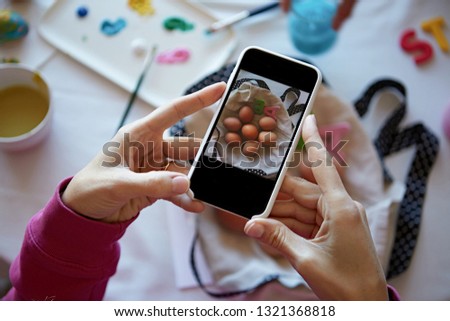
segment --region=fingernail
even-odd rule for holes
[[[172,191],[177,194],[182,194],[187,192],[189,188],[189,181],[187,177],[181,176],[177,176],[172,179]]]
[[[194,194],[192,190],[190,189],[185,193],[192,199],[194,199]]]
[[[257,239],[262,237],[264,233],[264,226],[255,222],[253,222],[245,229],[245,233],[249,236]]]
[[[308,117],[312,120],[310,121],[313,122],[316,126],[317,124],[317,120],[315,115],[314,114],[310,114]]]

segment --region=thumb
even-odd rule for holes
[[[273,219],[252,219],[245,224],[244,232],[249,236],[277,250],[289,260],[296,270],[301,263],[304,251],[310,245],[307,240],[306,240],[292,231],[285,225],[278,221]]]
[[[132,197],[141,196],[145,196],[155,198],[167,198],[185,193],[189,190],[190,182],[186,175],[174,172],[164,171],[152,171],[145,173],[130,173],[131,175],[128,181],[128,191],[132,194]]]

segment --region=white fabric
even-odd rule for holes
[[[364,205],[378,255],[386,272],[388,266],[395,228],[397,206],[403,195],[404,187],[399,180],[388,186],[384,185],[382,166],[370,138],[363,127],[361,120],[351,104],[342,100],[338,96],[325,86],[321,86],[312,109],[317,119],[319,128],[343,122],[349,124],[350,129],[347,134],[339,139],[347,141],[342,150],[342,155],[347,166],[342,168],[341,175],[347,190],[351,197]],[[270,275],[278,275],[280,283],[289,288],[306,285],[305,282],[284,258],[270,256],[254,241],[242,235],[242,225],[233,221],[235,217],[223,214],[217,219],[217,212],[213,209],[209,209],[197,218],[199,238],[198,247],[203,251],[208,267],[200,272],[201,279],[205,273],[211,273],[215,291],[221,293],[253,288],[261,283]],[[200,112],[187,118],[186,123],[187,133],[202,137],[205,133],[198,130],[208,124],[209,120],[205,112]],[[185,211],[175,209],[171,216],[185,217]],[[173,235],[172,239],[186,229],[186,225],[182,224]],[[290,175],[298,176],[299,172],[291,164]],[[184,269],[193,269],[186,261]],[[192,244],[192,236],[184,241]],[[177,236],[178,246],[182,246],[182,242]],[[333,146],[339,142],[334,141]]]
[[[450,2],[446,0],[425,1],[421,0],[360,0],[357,5],[352,18],[346,22],[339,34],[337,43],[330,51],[318,56],[307,56],[297,52],[289,40],[286,20],[281,12],[274,10],[244,21],[235,27],[240,41],[237,49],[229,59],[234,62],[242,49],[248,45],[257,45],[283,53],[307,58],[319,66],[333,89],[349,101],[360,94],[363,86],[380,77],[394,77],[403,82],[407,88],[409,110],[404,124],[422,121],[441,139],[440,152],[429,181],[419,239],[410,269],[391,281],[405,300],[450,300],[450,257],[448,253],[450,218],[448,207],[448,196],[450,189],[450,146],[441,129],[442,114],[450,99],[448,87],[449,54],[441,52],[433,37],[420,29],[420,22],[442,14],[447,21],[446,36],[450,40]],[[11,260],[18,254],[27,220],[46,203],[60,180],[73,174],[91,159],[115,131],[129,96],[127,92],[58,51],[41,70],[52,90],[55,114],[51,136],[45,143],[32,150],[18,154],[0,153],[0,255]],[[122,241],[122,255],[117,275],[110,281],[106,298],[118,300],[138,299],[147,300],[186,300],[211,299],[198,288],[181,290],[176,287],[167,215],[173,212],[173,205],[161,202],[143,212],[140,218],[132,225]],[[415,28],[418,38],[430,42],[434,50],[434,60],[424,66],[416,67],[411,55],[402,51],[399,45],[399,35],[407,28]],[[260,4],[262,1],[237,2],[219,1],[203,1],[210,10],[223,17]],[[388,166],[399,181],[403,181],[412,154],[408,150],[389,158]],[[33,50],[34,46],[22,56],[16,56],[26,63],[37,66],[49,56]],[[129,117],[130,121],[143,116],[153,109],[138,99]],[[257,298],[283,298],[286,293],[283,288],[275,286],[258,293]],[[34,0],[29,2],[49,6],[51,0]],[[9,0],[0,0],[0,6],[11,5]],[[0,46],[0,58],[5,53]]]

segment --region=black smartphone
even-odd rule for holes
[[[189,174],[191,182],[191,189],[195,198],[218,208],[249,219],[254,216],[265,217],[269,215],[285,174],[287,161],[291,158],[300,138],[300,130],[304,118],[310,111],[312,103],[321,81],[321,73],[316,67],[259,47],[248,47],[241,54],[230,78],[218,109],[207,131]]]

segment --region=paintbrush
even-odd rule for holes
[[[131,109],[138,94],[139,90],[148,71],[149,70],[156,55],[157,49],[157,45],[154,45],[148,52],[144,61],[143,69],[139,77],[135,87],[132,93],[128,102],[120,123],[118,127],[118,130],[123,126],[128,115]]]
[[[243,11],[235,15],[216,22],[211,25],[206,31],[207,35],[224,29],[245,19],[275,8],[279,6],[279,2],[278,1],[263,6],[248,10]]]

